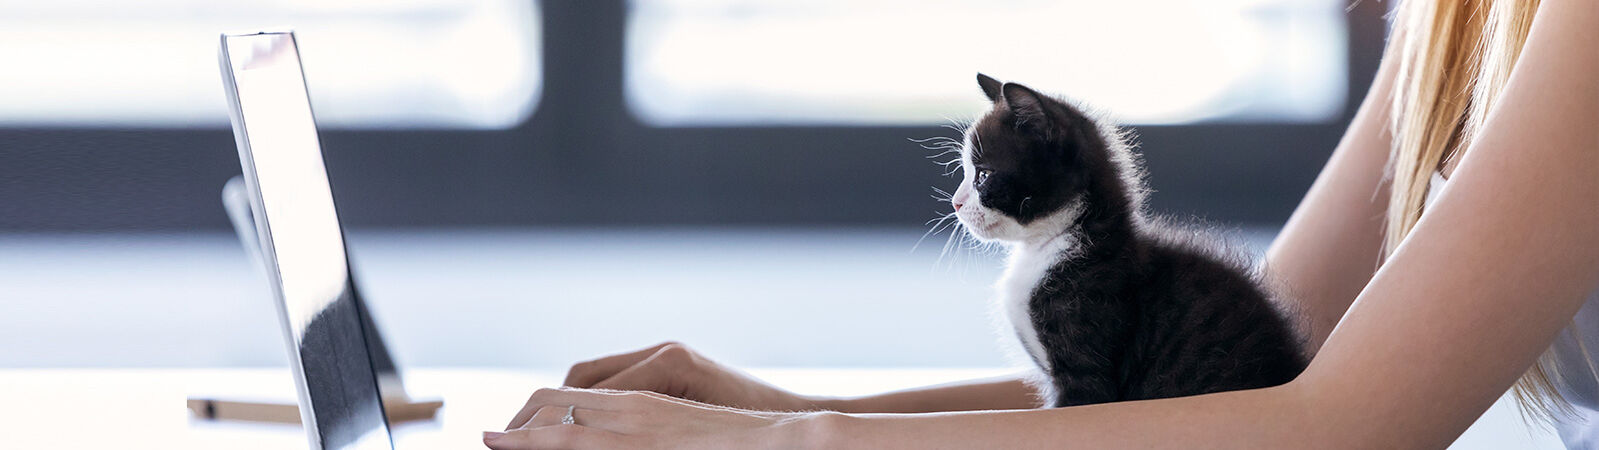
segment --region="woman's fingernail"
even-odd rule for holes
[[[483,434],[483,439],[486,441],[492,441],[497,439],[506,434],[502,432],[484,431]]]

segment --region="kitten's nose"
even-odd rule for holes
[[[957,201],[952,200],[952,204],[954,208],[957,213],[962,208],[964,204],[963,202]]]

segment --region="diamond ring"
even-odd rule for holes
[[[567,425],[571,425],[575,424],[575,419],[573,414],[575,411],[575,405],[570,405],[565,415],[561,420],[561,424]]]

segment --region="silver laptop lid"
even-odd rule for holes
[[[304,425],[314,449],[392,449],[392,443],[349,272],[342,233],[328,181],[294,35],[289,30],[221,35],[220,63],[234,131],[262,253],[287,340]]]

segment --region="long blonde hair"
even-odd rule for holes
[[[1432,174],[1460,155],[1474,141],[1508,78],[1526,40],[1539,0],[1423,0],[1403,2],[1395,22],[1396,38],[1389,43],[1388,52],[1400,56],[1391,109],[1393,139],[1389,169],[1392,181],[1383,252],[1390,255],[1421,218]],[[1571,406],[1554,387],[1555,359],[1547,350],[1512,388],[1525,418],[1548,422],[1556,411],[1571,412]]]

